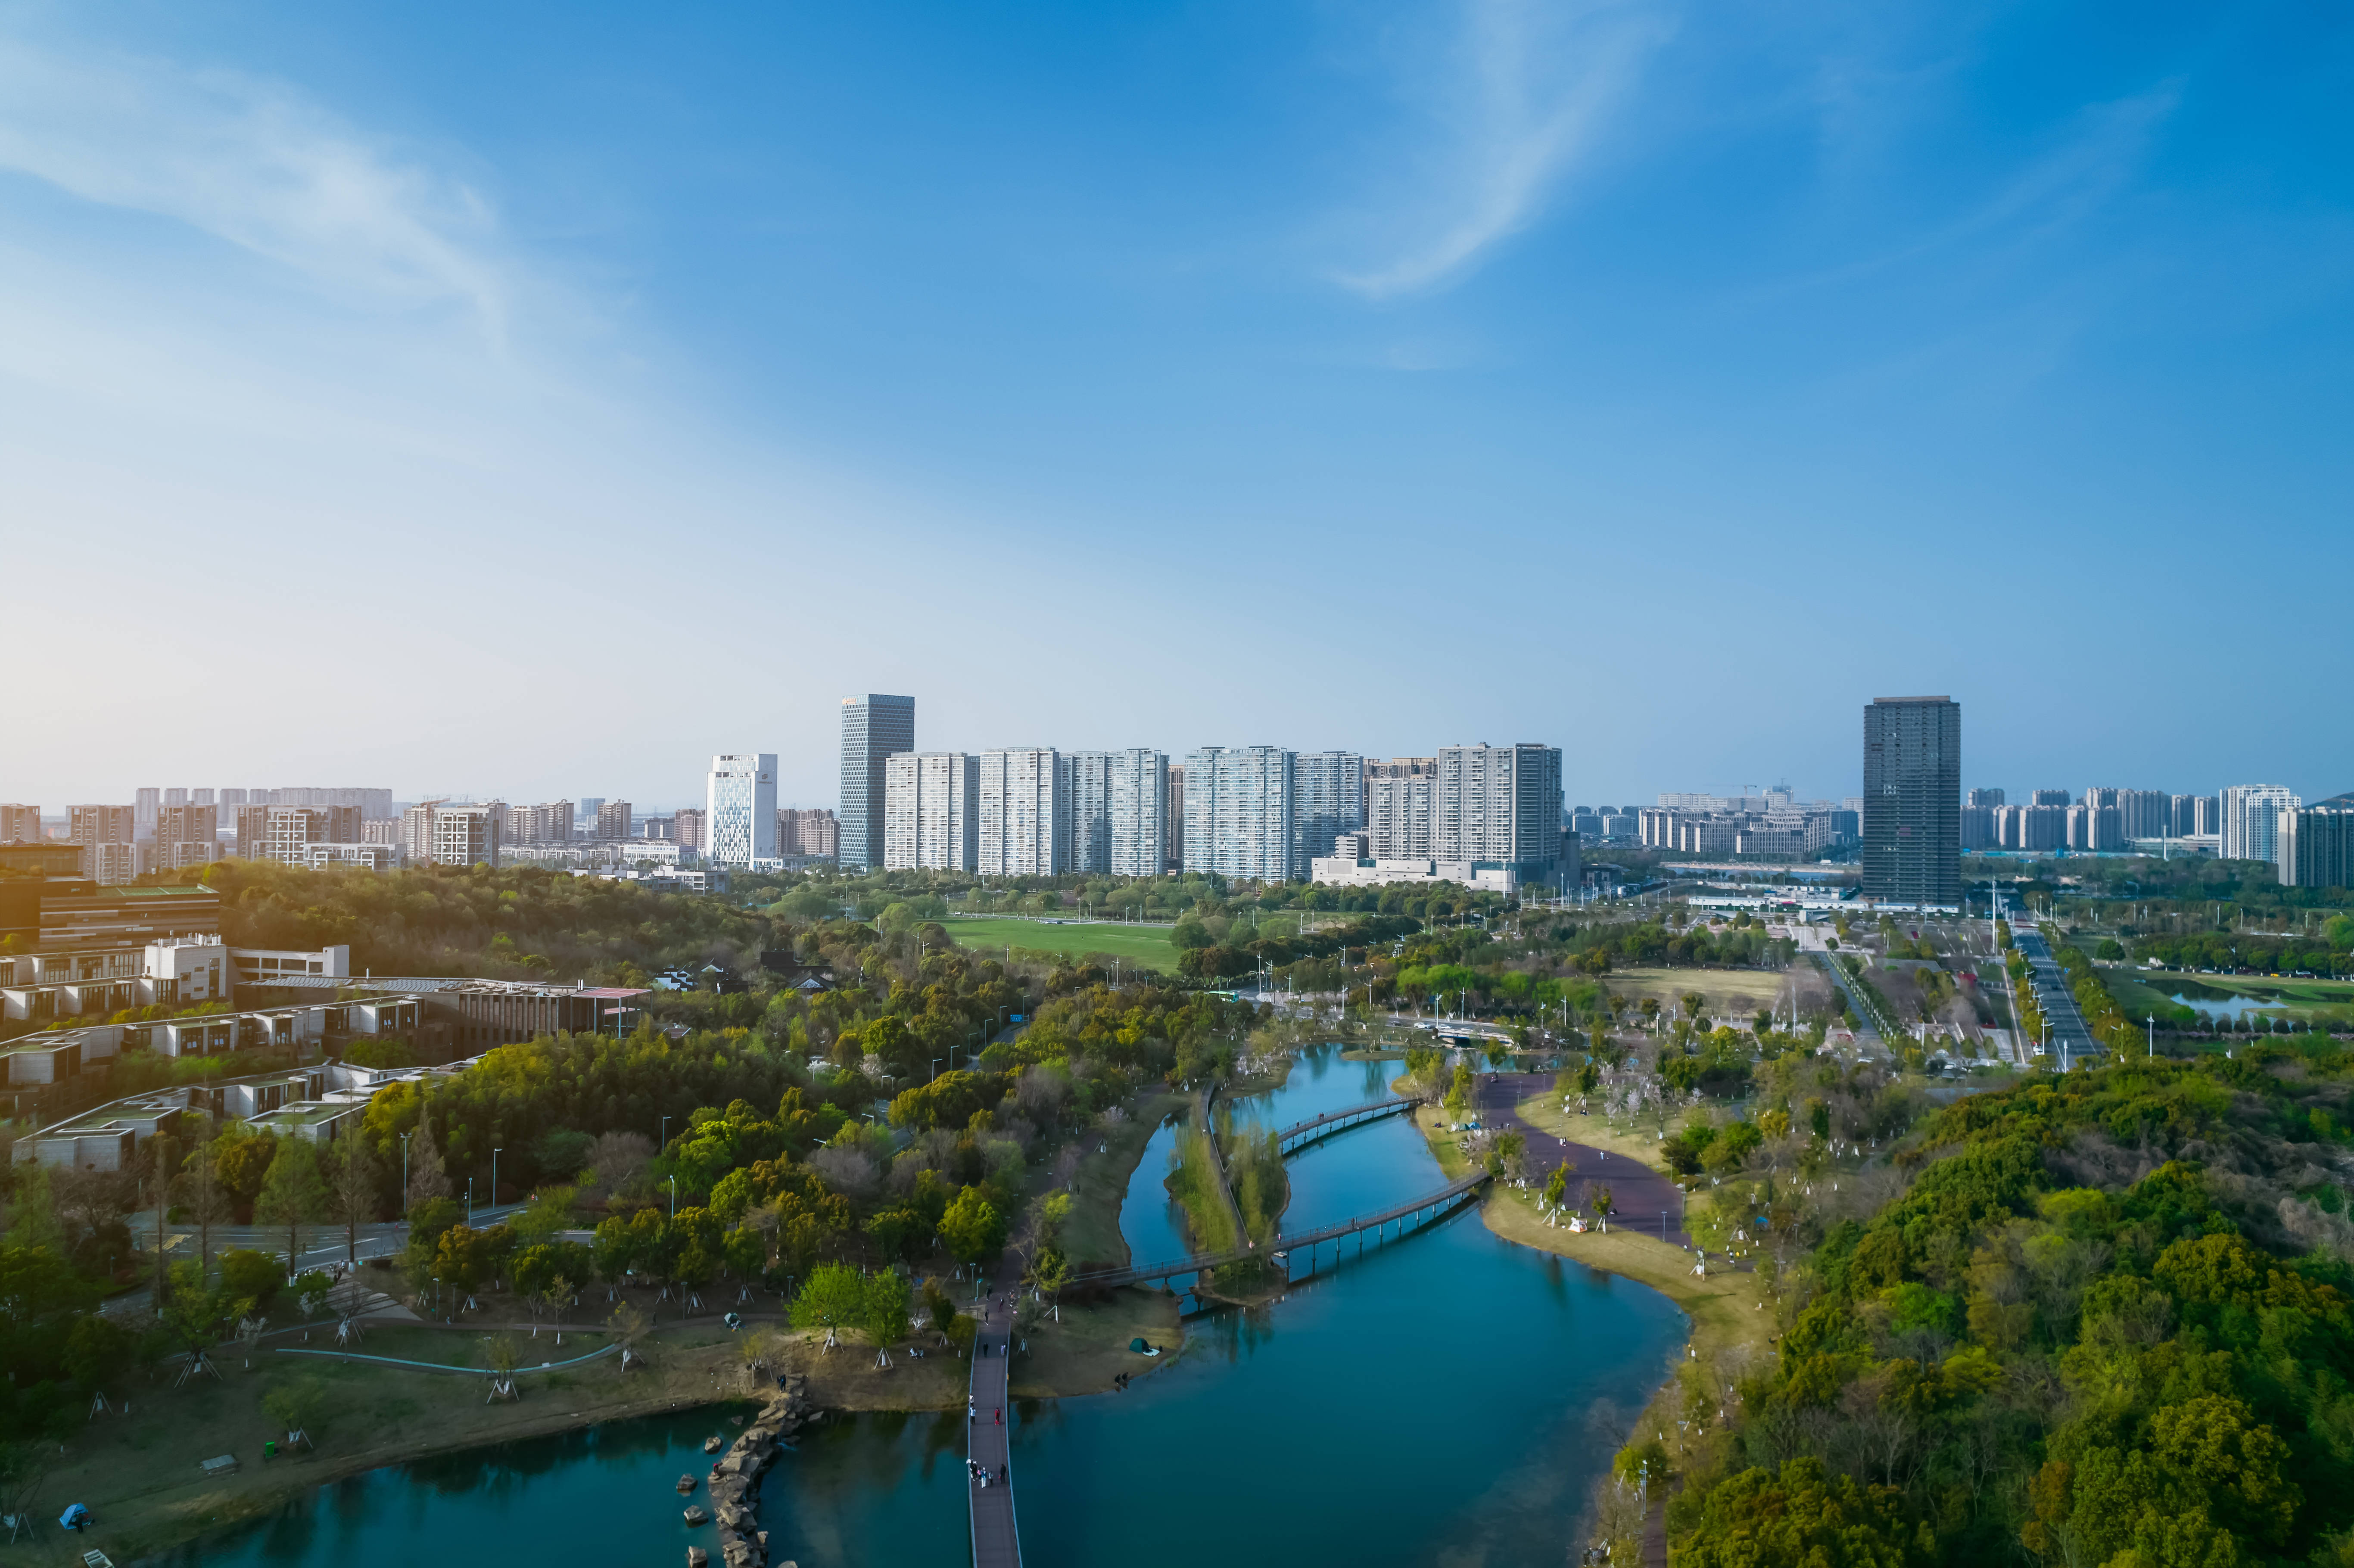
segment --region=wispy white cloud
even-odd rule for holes
[[[1371,298],[1384,298],[1430,288],[1459,278],[1499,243],[1534,222],[1563,179],[1592,154],[1639,75],[1645,58],[1673,31],[1667,12],[1649,0],[1462,0],[1450,45],[1436,53],[1416,85],[1437,135],[1435,150],[1393,173],[1398,191],[1387,260],[1340,276],[1345,285]]]
[[[511,287],[496,251],[496,221],[488,203],[468,185],[399,157],[290,88],[248,76],[130,57],[56,53],[23,41],[0,39],[0,168],[17,171],[90,201],[172,218],[293,270],[328,291],[369,302],[410,305],[454,302],[472,312],[494,342],[504,334]]]

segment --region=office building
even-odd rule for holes
[[[1878,698],[1864,710],[1862,862],[1864,895],[1878,900],[1913,906],[1957,906],[1960,901],[1958,822],[1960,758],[1959,705],[1946,696]]]
[[[705,859],[712,865],[772,869],[778,860],[775,840],[777,758],[774,754],[721,754],[714,757],[707,780]]]
[[[2354,888],[2354,808],[2327,804],[2280,811],[2276,821],[2277,877],[2283,886]]]
[[[1366,826],[1366,762],[1363,755],[1338,750],[1294,754],[1294,844],[1291,858],[1296,875],[1306,875],[1310,861],[1331,853],[1339,835],[1359,832]]]
[[[627,840],[632,833],[632,803],[627,800],[598,800],[593,813],[586,816],[587,821],[594,823],[594,837],[605,841]],[[584,813],[588,802],[583,801]]]
[[[1366,829],[1371,843],[1371,857],[1377,860],[1418,860],[1431,857],[1433,798],[1437,785],[1435,758],[1428,770],[1411,773],[1376,772],[1366,780]]]
[[[1281,883],[1293,877],[1295,801],[1294,754],[1275,746],[1241,747],[1206,747],[1189,754],[1185,766],[1184,870],[1247,880]],[[1301,864],[1296,873],[1305,875],[1310,868]]]
[[[1484,745],[1441,747],[1437,753],[1431,807],[1431,858],[1439,862],[1511,864],[1520,882],[1557,883],[1574,875],[1577,857],[1574,840],[1565,840],[1563,832],[1562,753],[1559,748],[1527,742],[1507,747]]]
[[[2000,807],[2006,804],[2005,791],[2001,789],[1974,788],[1968,791],[1965,803],[1967,807],[1974,809],[1982,808],[1989,809]]]
[[[1170,857],[1169,837],[1170,768],[1166,754],[1146,747],[1132,747],[1110,754],[1109,795],[1109,872],[1119,876],[1154,876],[1163,874]]]
[[[706,811],[701,808],[683,808],[674,812],[673,819],[673,835],[682,850],[700,853],[705,848],[707,833]]]
[[[980,759],[976,868],[982,875],[1056,875],[1065,870],[1058,857],[1068,842],[1070,804],[1066,791],[1067,777],[1054,748],[999,748],[982,753]],[[849,824],[845,816],[843,826],[846,858]]]
[[[1167,839],[1165,870],[1182,870],[1184,863],[1185,818],[1185,768],[1181,763],[1167,768],[1168,789],[1164,819]]]
[[[1064,788],[1070,802],[1067,827],[1068,838],[1061,859],[1066,872],[1077,874],[1103,874],[1110,871],[1112,833],[1110,795],[1113,758],[1108,752],[1089,751],[1059,754],[1058,766],[1064,770]]]
[[[888,757],[915,750],[914,697],[870,694],[861,697],[843,697],[841,704],[841,789],[838,859],[844,869],[867,870],[881,864],[885,788],[885,762]]]
[[[779,811],[779,852],[786,855],[830,859],[837,856],[839,844],[839,821],[832,809],[784,808]]]
[[[2282,812],[2296,810],[2302,803],[2298,797],[2283,786],[2248,785],[2225,788],[2221,794],[2221,857],[2227,860],[2278,862],[2277,820]]]
[[[909,753],[896,754],[885,759],[884,864],[887,869],[934,869],[972,871],[977,865],[980,779],[980,758],[968,753]]]
[[[36,842],[42,841],[44,833],[39,807],[34,804],[16,803],[0,803],[0,843],[15,842]]]

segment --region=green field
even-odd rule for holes
[[[2323,1021],[2340,1024],[2354,1018],[2354,982],[2309,979],[2191,974],[2105,967],[2099,971],[2121,1007],[2132,1017],[2173,1008],[2172,994],[2217,1000],[2237,996],[2300,1022]]]
[[[1174,972],[1178,955],[1169,940],[1170,927],[1125,925],[1117,923],[1049,924],[1032,919],[984,916],[948,919],[942,925],[958,945],[979,949],[997,948],[1002,952],[1005,946],[1075,955],[1101,954],[1154,969]]]

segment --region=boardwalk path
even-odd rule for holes
[[[991,1484],[983,1488],[977,1477],[969,1477],[970,1519],[975,1568],[1019,1568],[1021,1555],[1010,1465],[1011,1409],[1007,1398],[1008,1364],[1014,1297],[1018,1287],[1011,1279],[993,1280],[974,1342],[970,1383],[969,1458],[991,1473]]]
[[[1500,1074],[1478,1079],[1476,1105],[1488,1127],[1518,1130],[1525,1136],[1531,1176],[1542,1184],[1557,1166],[1568,1165],[1572,1185],[1581,1180],[1607,1183],[1611,1189],[1615,1219],[1624,1228],[1656,1236],[1677,1245],[1690,1245],[1690,1236],[1683,1231],[1684,1192],[1667,1176],[1638,1160],[1576,1143],[1567,1143],[1521,1118],[1518,1107],[1522,1101],[1552,1088],[1550,1074]]]

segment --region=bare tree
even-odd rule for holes
[[[363,1138],[355,1134],[339,1139],[331,1149],[328,1176],[327,1212],[331,1221],[345,1230],[348,1265],[355,1268],[357,1230],[375,1217],[378,1174],[376,1158]]]

